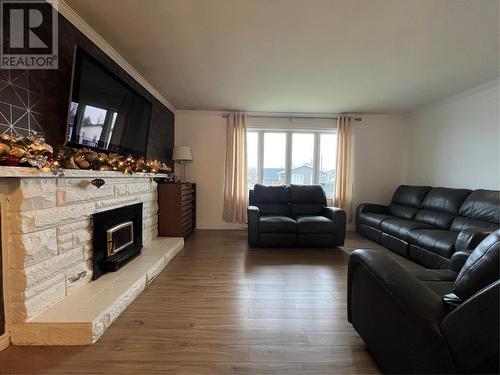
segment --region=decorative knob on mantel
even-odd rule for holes
[[[99,189],[105,184],[105,181],[102,179],[98,178],[91,180],[91,184],[93,185]]]

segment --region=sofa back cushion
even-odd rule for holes
[[[418,186],[400,185],[394,193],[389,207],[391,214],[397,217],[410,220],[414,218],[415,215],[420,208],[425,197],[432,187],[424,186]]]
[[[454,285],[454,291],[457,296],[463,299],[467,299],[477,292],[499,279],[500,243],[500,230],[496,230],[482,241],[470,255],[459,273]]]
[[[291,197],[291,211],[292,215],[320,215],[324,207],[326,207],[326,195],[321,185],[295,185],[290,185]]]
[[[267,186],[260,184],[255,184],[253,191],[251,203],[259,208],[261,215],[290,215],[290,208],[289,204],[290,200],[290,189],[288,185],[274,186]]]
[[[480,189],[474,191],[466,198],[459,211],[459,216],[455,218],[451,226],[451,230],[456,231],[460,231],[465,229],[480,230],[494,230],[499,228],[500,218],[500,191],[496,190],[486,190]]]
[[[418,210],[415,216],[415,220],[436,226],[445,229],[449,229],[453,220],[457,215],[462,204],[471,191],[467,189],[460,189],[442,188],[438,187],[432,189],[426,196],[422,204],[422,209]]]

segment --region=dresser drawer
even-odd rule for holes
[[[161,212],[158,223],[158,231],[160,236],[175,237],[183,236],[185,237],[191,233],[196,226],[196,184],[192,183],[172,183],[170,184],[158,184],[158,191],[159,211]]]

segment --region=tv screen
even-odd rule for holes
[[[151,110],[151,103],[105,67],[81,48],[76,48],[72,90],[69,112],[67,136],[67,145],[75,147],[87,147],[105,151],[115,152],[126,155],[144,156],[146,152],[150,122]]]

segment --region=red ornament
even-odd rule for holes
[[[20,164],[21,158],[14,155],[7,155],[4,159],[4,164],[7,166],[19,166]]]

